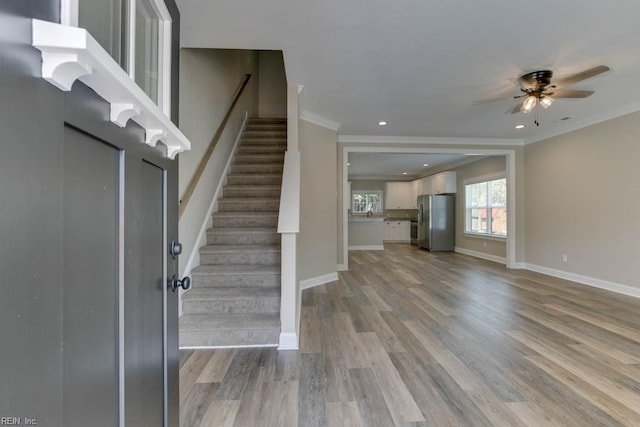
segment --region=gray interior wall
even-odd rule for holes
[[[192,143],[191,151],[179,154],[180,169],[179,190],[182,197],[197,167],[225,114],[235,92],[244,75],[251,72],[252,76],[225,129],[216,147],[197,188],[180,220],[179,227],[184,256],[180,259],[180,272],[184,271],[190,253],[199,246],[197,238],[218,184],[223,177],[223,172],[246,114],[250,117],[256,117],[258,113],[258,53],[251,51],[211,49],[182,49],[180,64],[180,128]]]
[[[456,217],[456,247],[503,258],[506,257],[506,241],[465,235],[464,230],[464,180],[506,171],[506,161],[505,156],[493,156],[453,169],[457,174]]]
[[[526,263],[640,288],[640,265],[637,260],[640,249],[640,224],[637,219],[640,208],[640,170],[638,166],[640,125],[640,112],[628,115],[525,146],[526,198]],[[562,254],[567,254],[568,262],[562,262]]]
[[[337,135],[335,131],[300,120],[299,125],[299,147],[301,155],[301,189],[300,212],[300,231],[298,236],[299,280],[304,280],[336,272],[337,248],[335,237],[337,233],[337,220],[335,213],[337,209],[336,175],[336,147]]]
[[[282,118],[287,117],[287,83],[283,55],[281,51],[260,51],[258,56],[259,64],[259,98],[258,111],[259,117],[277,117]]]

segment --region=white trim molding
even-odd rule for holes
[[[525,264],[527,270],[570,281],[585,285],[594,287],[634,297],[640,298],[640,288],[608,281],[587,276],[577,274],[529,263]]]
[[[458,253],[478,258],[506,265],[506,258],[477,251],[467,249],[459,247],[455,247],[454,249],[456,253]]]
[[[328,283],[330,283],[338,280],[338,273],[336,272],[327,274],[300,281],[300,289],[302,290],[307,289]]]
[[[348,269],[346,265],[344,264],[337,264],[337,266],[336,268],[338,272],[343,271],[348,271]]]
[[[300,119],[308,122],[337,132],[341,124],[337,122],[314,113],[304,110],[300,113]]]
[[[440,137],[414,137],[392,136],[358,135],[339,135],[338,140],[339,143],[362,143],[367,144],[371,143],[378,144],[410,144],[433,145],[473,145],[496,146],[524,146],[523,139],[478,138],[462,138]]]
[[[362,246],[348,246],[348,250],[384,250],[384,245],[364,245]]]
[[[161,140],[166,147],[167,157],[174,159],[177,154],[190,149],[191,145],[189,140],[165,114],[99,44],[86,30],[79,28],[33,19],[32,45],[42,52],[42,77],[62,91],[70,91],[75,80],[80,80],[113,106],[110,116],[111,121],[122,128],[130,118],[147,131],[145,144],[154,145]]]
[[[291,332],[282,332],[279,337],[278,350],[299,350],[299,343],[298,334]]]

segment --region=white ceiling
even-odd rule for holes
[[[626,112],[640,110],[640,3],[636,0],[597,1],[593,0],[482,1],[456,0],[353,1],[335,0],[177,0],[181,12],[182,46],[195,47],[283,50],[288,82],[304,85],[302,105],[305,110],[340,124],[339,134],[348,135],[536,139]],[[541,127],[535,128],[533,114],[504,114],[516,102],[510,99],[471,107],[472,101],[519,94],[516,78],[527,71],[551,68],[558,79],[597,65],[608,65],[611,71],[569,87],[597,91],[589,98],[575,101],[559,100],[540,115]],[[388,120],[389,126],[378,127],[378,120]],[[522,131],[513,128],[520,123],[527,125]],[[564,117],[573,117],[565,122],[553,123]]]

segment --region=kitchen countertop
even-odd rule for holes
[[[363,222],[381,222],[386,218],[382,217],[371,217],[361,216],[363,217],[355,216],[350,216],[348,221]]]

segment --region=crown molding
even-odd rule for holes
[[[523,146],[524,142],[520,139],[481,138],[462,138],[440,137],[413,137],[389,136],[354,135],[339,135],[338,140],[339,143],[378,144],[410,144],[433,145],[473,145],[496,146]]]
[[[304,110],[300,113],[300,119],[308,122],[337,132],[340,126],[340,123],[326,118],[317,114]]]
[[[616,108],[615,108],[599,114],[593,115],[587,118],[568,121],[560,126],[538,134],[524,140],[524,144],[526,145],[555,137],[567,133],[600,123],[636,112],[640,111],[640,101],[635,101]]]
[[[139,124],[146,132],[144,143],[153,146],[161,141],[166,147],[167,157],[174,159],[176,154],[190,149],[190,141],[151,99],[99,44],[85,29],[32,19],[32,45],[42,53],[42,78],[63,91],[70,91],[75,81],[80,80],[110,104],[110,120],[118,126],[124,127],[129,119]]]

